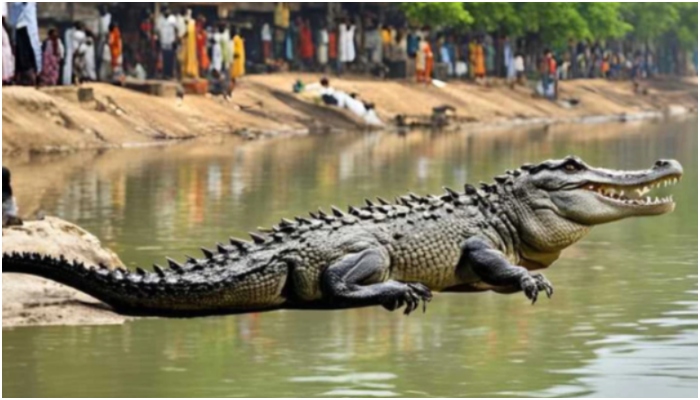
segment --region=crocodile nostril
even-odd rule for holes
[[[655,162],[655,167],[666,167],[671,165],[671,163],[667,160],[659,160]]]

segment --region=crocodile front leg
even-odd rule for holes
[[[539,292],[543,290],[549,299],[553,293],[553,288],[549,281],[542,275],[538,273],[529,273],[527,269],[523,267],[512,265],[501,252],[492,248],[487,242],[480,238],[474,237],[465,241],[462,245],[462,253],[459,268],[469,268],[485,283],[498,287],[495,291],[502,293],[511,293],[517,291],[523,291],[533,304],[537,301]]]
[[[322,279],[322,286],[324,294],[329,302],[340,307],[356,307],[381,305],[391,311],[406,305],[404,312],[406,316],[416,309],[422,300],[424,305],[433,297],[430,291],[426,286],[419,283],[404,283],[392,280],[382,281],[388,274],[390,262],[389,257],[384,250],[373,248],[356,253],[347,255],[329,267],[324,273]]]

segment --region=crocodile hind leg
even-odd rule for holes
[[[388,255],[380,249],[373,248],[347,255],[326,269],[322,278],[322,287],[327,300],[335,306],[342,307],[356,307],[381,305],[391,311],[406,305],[404,312],[406,316],[416,309],[422,300],[424,305],[433,297],[430,291],[426,286],[419,283],[404,283],[392,280],[381,281],[388,275],[390,261]]]
[[[538,273],[531,273],[524,267],[512,265],[500,251],[496,250],[483,240],[475,236],[465,241],[462,246],[462,253],[459,268],[470,268],[483,282],[496,287],[495,291],[502,293],[512,293],[521,290],[534,304],[537,300],[540,291],[544,291],[548,298],[553,294],[553,288],[549,281],[542,275]]]

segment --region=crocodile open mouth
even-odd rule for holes
[[[640,184],[629,185],[619,184],[621,185],[596,183],[589,183],[583,186],[584,189],[594,192],[603,197],[621,205],[636,206],[674,205],[673,196],[669,194],[661,197],[646,195],[661,188],[675,185],[680,179],[680,175],[670,175],[651,181]]]

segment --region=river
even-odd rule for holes
[[[116,326],[29,327],[3,330],[3,395],[8,397],[315,396],[507,396],[698,397],[698,290],[698,210],[697,119],[629,124],[563,126],[525,129],[512,132],[381,134],[344,134],[247,143],[232,140],[213,143],[115,151],[5,161],[18,176],[33,176],[31,194],[19,195],[24,209],[40,209],[79,224],[96,235],[130,266],[162,263],[166,255],[179,258],[246,232],[322,206],[359,204],[368,196],[392,197],[406,192],[441,193],[444,185],[460,189],[466,181],[477,183],[523,163],[575,154],[593,165],[630,169],[649,168],[657,158],[676,158],[685,165],[685,178],[673,190],[678,206],[674,213],[659,217],[633,219],[598,227],[580,243],[566,250],[560,260],[544,273],[557,289],[554,297],[531,306],[522,294],[437,294],[426,314],[416,313],[408,317],[376,308],[335,311],[288,311],[183,320],[143,319]]]

